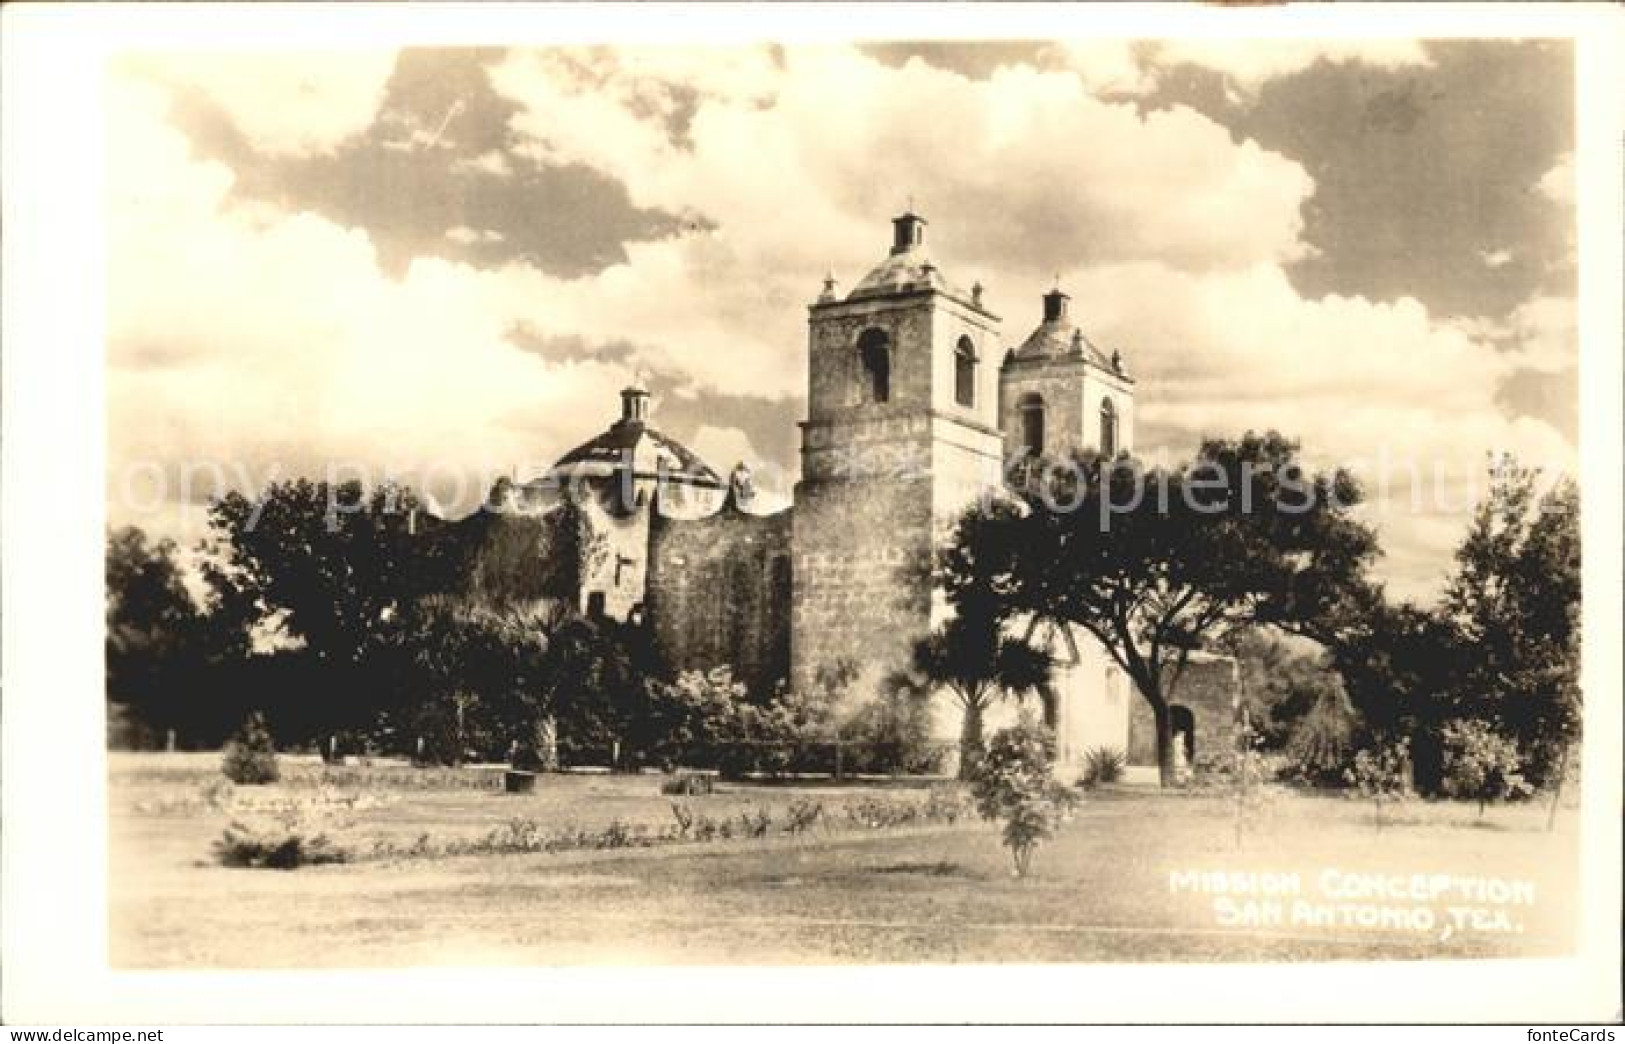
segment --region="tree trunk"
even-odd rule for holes
[[[1041,706],[1043,723],[1053,733],[1057,732],[1059,727],[1058,713],[1059,703],[1059,695],[1051,684],[1045,684],[1038,688],[1037,693]]]
[[[1561,797],[1568,770],[1570,744],[1564,743],[1561,753],[1551,802],[1549,807],[1546,828],[1549,833],[1554,830]]]
[[[1156,747],[1159,772],[1159,782],[1162,787],[1174,786],[1177,782],[1177,776],[1170,711],[1167,704],[1160,696],[1147,693],[1146,698],[1152,709],[1156,734]]]
[[[983,750],[983,709],[979,702],[971,701],[966,702],[960,742],[960,755],[959,780],[970,780],[974,778],[981,761]]]
[[[535,731],[536,752],[543,771],[557,771],[559,767],[556,720],[549,715],[537,719]]]

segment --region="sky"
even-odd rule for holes
[[[190,544],[201,536],[207,495],[298,475],[401,479],[429,490],[452,512],[470,509],[498,474],[534,474],[615,419],[619,389],[638,377],[654,392],[653,422],[723,471],[743,458],[773,498],[793,484],[806,381],[806,311],[828,273],[848,289],[888,252],[891,218],[911,204],[928,219],[932,257],[959,286],[980,280],[1012,346],[1040,320],[1040,296],[1058,277],[1091,340],[1120,353],[1137,383],[1139,451],[1187,457],[1203,438],[1273,428],[1300,440],[1310,461],[1351,466],[1374,493],[1364,509],[1387,552],[1378,570],[1399,597],[1436,596],[1493,450],[1569,472],[1577,460],[1572,54],[1565,41],[1203,40],[664,48],[124,55],[109,72],[108,516]]]

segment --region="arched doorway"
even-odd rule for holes
[[[1195,730],[1194,713],[1188,706],[1177,704],[1169,706],[1170,726],[1172,734],[1177,737],[1182,737],[1186,765],[1195,766]]]

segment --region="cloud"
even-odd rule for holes
[[[778,462],[767,459],[757,450],[746,433],[738,428],[702,424],[693,437],[689,447],[726,478],[737,464],[744,463],[750,471],[755,497],[751,505],[752,512],[762,514],[775,512],[791,505],[790,491],[794,483],[794,477],[786,473]]]
[[[1527,369],[1548,373],[1558,372],[1578,365],[1577,301],[1572,297],[1559,295],[1539,295],[1523,303],[1512,313],[1504,327],[1517,364]]]
[[[1305,456],[1318,467],[1347,466],[1367,484],[1371,499],[1363,514],[1379,525],[1388,556],[1379,569],[1403,595],[1436,594],[1436,579],[1480,492],[1487,452],[1506,449],[1530,464],[1574,472],[1575,445],[1552,423],[1529,416],[1509,416],[1496,406],[1503,384],[1524,366],[1523,355],[1498,350],[1486,332],[1433,316],[1416,300],[1374,301],[1359,297],[1302,298],[1279,266],[1263,265],[1221,274],[1192,274],[1149,263],[1095,269],[1074,282],[1073,313],[1083,316],[1099,343],[1120,348],[1139,385],[1139,447],[1148,452],[1165,447],[1174,458],[1189,453],[1200,438],[1274,428],[1302,440]],[[1543,304],[1529,307],[1528,327],[1549,333],[1560,308]]]
[[[1540,178],[1535,187],[1538,192],[1553,202],[1563,206],[1573,206],[1575,202],[1573,155],[1571,151],[1563,154],[1554,165]]]
[[[485,228],[472,228],[462,225],[457,225],[447,230],[444,235],[453,241],[465,244],[502,242],[505,238],[499,230]]]
[[[913,195],[942,235],[936,241],[964,284],[979,277],[1017,303],[1058,268],[1153,256],[1194,271],[1302,256],[1300,205],[1314,185],[1297,163],[1248,143],[1236,144],[1223,127],[1185,108],[1141,114],[1132,105],[1101,102],[1071,75],[1009,66],[977,81],[915,61],[896,69],[846,49],[787,50],[778,63],[753,50],[727,62],[657,66],[638,56],[520,52],[492,70],[492,84],[521,107],[513,120],[518,152],[537,163],[581,163],[623,180],[634,205],[700,217],[682,237],[627,245],[628,261],[591,278],[541,286],[554,328],[600,341],[623,336],[650,347],[651,357],[721,392],[784,395],[802,390],[803,308],[832,268],[848,287],[884,256],[890,233],[884,221]],[[667,125],[671,98],[682,96],[693,106],[680,142]]]
[[[730,469],[737,463],[744,463],[754,469],[761,465],[761,457],[752,445],[747,435],[738,428],[705,425],[698,429],[690,447],[704,459],[723,469]]]
[[[472,505],[496,472],[543,469],[566,447],[601,427],[628,375],[623,367],[594,360],[554,361],[515,346],[509,338],[509,316],[526,313],[524,302],[504,296],[525,287],[455,263],[419,259],[397,280],[383,274],[367,236],[321,218],[265,206],[225,206],[233,175],[221,165],[192,159],[184,138],[165,121],[164,89],[136,80],[119,83],[112,100],[110,169],[117,171],[110,201],[110,269],[108,373],[111,514],[116,522],[140,513],[124,494],[132,475],[175,477],[191,465],[219,465],[232,485],[335,469],[379,479],[389,473],[451,490],[461,507]],[[166,499],[183,499],[172,484]]]
[[[1338,39],[1193,39],[1161,43],[1153,53],[1154,63],[1163,68],[1189,63],[1221,73],[1243,96],[1254,96],[1266,83],[1309,70],[1315,63],[1356,64],[1387,70],[1431,65],[1424,45],[1416,40],[1393,39],[1340,40]]]
[[[1504,248],[1487,251],[1483,250],[1479,251],[1480,258],[1486,267],[1494,269],[1503,267],[1512,262],[1514,256],[1511,250]]]
[[[372,124],[396,59],[391,51],[360,51],[339,53],[196,52],[144,57],[138,65],[155,71],[166,83],[202,92],[227,113],[237,128],[261,150],[271,153],[307,154],[326,152]]]
[[[1216,39],[1141,41],[1098,39],[1071,41],[1046,50],[1046,59],[1073,70],[1092,91],[1102,94],[1142,95],[1151,93],[1172,70],[1184,65],[1195,66],[1221,74],[1235,102],[1253,99],[1265,84],[1307,71],[1320,62],[1361,65],[1388,70],[1431,65],[1425,46],[1415,40],[1355,40],[1266,38]]]
[[[613,417],[617,391],[638,369],[659,375],[669,394],[655,412],[718,469],[749,460],[771,490],[770,465],[794,468],[794,427],[806,381],[805,309],[829,269],[848,288],[887,252],[890,218],[912,194],[932,222],[928,241],[948,277],[983,283],[1013,345],[1037,322],[1038,296],[1059,271],[1092,338],[1122,352],[1140,387],[1139,445],[1188,452],[1200,436],[1274,427],[1301,438],[1316,461],[1445,468],[1446,504],[1410,514],[1396,490],[1371,505],[1391,554],[1389,574],[1418,592],[1433,584],[1472,498],[1463,496],[1489,449],[1511,448],[1533,462],[1572,460],[1573,444],[1548,422],[1502,411],[1500,391],[1516,374],[1573,358],[1560,300],[1532,301],[1511,320],[1447,321],[1410,297],[1306,296],[1287,269],[1309,253],[1301,215],[1317,186],[1304,167],[1183,106],[1143,111],[1093,93],[1147,61],[1139,51],[1096,47],[1091,84],[1069,70],[1006,64],[975,80],[916,60],[889,66],[850,49],[513,52],[491,70],[491,83],[513,106],[507,143],[456,159],[494,173],[577,165],[623,188],[632,206],[683,216],[677,232],[625,243],[622,260],[561,275],[518,256],[487,267],[421,256],[387,272],[367,231],[298,208],[232,199],[239,170],[195,156],[167,118],[166,88],[132,79],[117,91],[109,392],[115,468],[142,457],[172,462],[203,452],[228,459],[434,464],[447,475],[543,466]],[[1319,60],[1425,63],[1425,52],[1236,51],[1215,58],[1243,86]],[[481,217],[437,226],[436,240],[515,242],[514,221]],[[434,137],[435,120],[402,123]]]

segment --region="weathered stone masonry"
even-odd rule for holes
[[[808,309],[808,397],[794,507],[772,514],[758,513],[743,462],[726,481],[686,448],[650,426],[648,393],[637,386],[623,391],[622,416],[600,435],[567,454],[544,475],[511,491],[532,512],[544,513],[564,495],[576,496],[601,550],[583,567],[579,593],[582,610],[645,624],[665,665],[674,670],[727,666],[760,696],[782,683],[807,687],[822,669],[849,663],[872,683],[906,662],[911,644],[946,612],[932,591],[927,566],[960,515],[976,498],[1001,489],[1012,459],[1031,449],[1053,457],[1092,450],[1133,451],[1134,385],[1119,354],[1094,345],[1074,318],[1059,286],[1043,296],[1042,321],[1014,350],[1004,351],[999,318],[988,308],[979,283],[966,292],[949,281],[926,252],[924,219],[906,213],[894,220],[891,252],[843,296],[832,278]],[[1057,656],[1054,715],[1063,762],[1074,763],[1090,746],[1117,746],[1143,765],[1149,712],[1096,642],[1076,629],[1048,627],[1039,638]],[[1190,734],[1200,758],[1228,742],[1229,691],[1210,665],[1193,665],[1176,700],[1195,715]],[[958,715],[939,718],[952,736]]]

